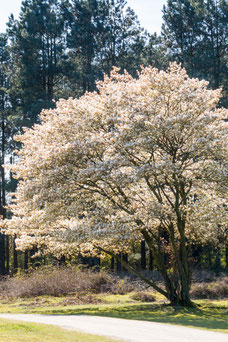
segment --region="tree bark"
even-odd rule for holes
[[[123,255],[123,261],[127,263],[128,263],[128,255],[129,254],[125,253]],[[128,272],[128,269],[123,266],[123,272]]]
[[[25,251],[24,254],[24,269],[27,270],[28,268],[28,251]]]
[[[6,254],[5,252],[6,256],[6,274],[9,274],[10,262],[10,256],[9,241],[9,236],[6,236]]]
[[[141,241],[141,269],[144,270],[146,269],[146,246],[145,241]]]
[[[225,254],[226,268],[227,272],[228,270],[228,244],[226,247]]]
[[[18,269],[18,256],[16,248],[15,240],[16,236],[15,237],[13,240],[13,273],[16,273]]]
[[[117,272],[121,272],[122,270],[122,264],[121,260],[123,260],[121,256],[121,252],[118,256],[117,261]]]
[[[149,252],[149,270],[152,271],[153,271],[153,255],[151,249]]]
[[[1,215],[4,220],[6,216],[5,204],[6,206],[5,187],[5,170],[3,166],[5,161],[5,120],[4,113],[3,111],[2,115],[1,126],[1,163],[0,167],[1,175],[1,180],[0,201],[0,215]],[[6,272],[5,262],[6,260],[6,251],[5,236],[4,234],[0,233],[0,274],[5,276]],[[4,105],[3,103],[2,106],[2,110],[4,111]]]
[[[111,257],[111,265],[110,269],[111,267],[111,272],[114,272],[114,261],[115,261],[114,257]]]
[[[5,236],[2,234],[0,234],[0,275],[5,275]]]

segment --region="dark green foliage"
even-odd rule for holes
[[[19,20],[15,20],[12,14],[8,23],[8,33],[11,44],[11,57],[15,68],[16,74],[13,80],[13,88],[19,98],[18,105],[21,109],[22,113],[22,125],[31,126],[36,120],[37,116],[43,108],[53,107],[54,89],[58,84],[63,71],[62,64],[65,48],[64,21],[60,9],[60,2],[57,0],[24,0],[22,4]]]
[[[6,153],[9,151],[9,147],[11,135],[10,118],[10,72],[9,74],[10,58],[9,51],[7,41],[7,36],[4,34],[0,34],[0,213],[1,217],[6,218],[6,211],[5,207],[6,203],[6,183],[5,170],[3,166],[5,162]],[[8,241],[4,235],[5,234],[0,234],[0,274],[5,274],[9,264]]]
[[[86,91],[94,90],[96,86],[95,81],[103,78],[104,73],[109,73],[113,66],[117,66],[134,74],[136,70],[145,60],[143,53],[148,36],[141,27],[133,10],[126,8],[126,0],[115,0],[111,1],[107,0],[74,0],[72,1],[65,1],[63,5],[64,14],[68,27],[67,42],[69,50],[70,65],[71,65],[68,82],[69,88],[71,88],[74,96],[83,94]]]
[[[190,76],[207,79],[213,88],[223,87],[224,91],[224,96],[222,100],[222,105],[227,105],[228,83],[228,67],[227,63],[228,47],[228,4],[226,0],[168,0],[167,6],[164,6],[163,13],[164,23],[162,27],[162,33],[164,40],[169,52],[170,58],[179,61],[187,70]]]
[[[0,34],[0,165],[6,162],[15,163],[14,148],[21,148],[13,141],[13,135],[22,130],[22,126],[32,126],[37,120],[37,116],[43,108],[54,107],[54,101],[60,98],[77,97],[96,88],[96,80],[102,79],[104,73],[109,74],[113,66],[121,67],[121,72],[125,69],[134,76],[141,65],[151,65],[160,69],[166,68],[170,60],[176,60],[183,64],[190,76],[208,79],[212,88],[223,87],[225,93],[220,105],[228,106],[228,4],[226,0],[168,0],[163,12],[164,23],[162,29],[162,36],[147,33],[140,25],[137,16],[124,0],[23,0],[19,19],[15,20],[12,14],[9,19],[7,34]],[[228,247],[224,258],[223,251],[217,252],[210,246],[197,246],[192,252],[193,268],[213,270],[218,273],[228,269]],[[14,248],[10,248],[8,239],[0,234],[0,275],[8,271],[13,266],[18,269],[18,255]],[[16,190],[17,181],[0,166],[0,213],[4,218],[7,194]],[[146,249],[142,248],[142,268],[153,270],[154,264],[152,253],[146,253]],[[27,254],[24,259],[24,267],[28,267],[29,259]],[[121,265],[117,262],[117,269],[121,269]],[[111,269],[115,268],[113,259]],[[15,257],[9,257],[9,251]],[[15,243],[10,239],[10,246]],[[128,257],[123,255],[123,259]]]
[[[17,96],[17,109],[21,111],[22,119],[21,125],[30,126],[36,121],[38,113],[44,108],[53,107],[53,99],[57,100],[61,97],[80,96],[86,91],[91,91],[95,89],[95,81],[103,78],[104,72],[109,73],[113,65],[118,66],[135,74],[140,64],[147,63],[147,56],[150,52],[151,44],[147,44],[149,37],[140,26],[134,11],[126,7],[126,0],[119,0],[24,0],[22,4],[20,15],[18,21],[11,15],[8,24],[8,34],[10,41],[11,58],[15,70],[12,85],[12,90]]]
[[[67,98],[71,96],[77,97],[96,88],[95,81],[103,78],[103,72],[109,73],[113,65],[128,69],[133,75],[139,65],[146,62],[153,44],[147,44],[149,37],[140,26],[135,14],[130,8],[126,9],[126,1],[119,0],[23,0],[18,21],[11,15],[9,19],[7,34],[0,34],[0,139],[1,165],[5,163],[6,155],[7,162],[14,163],[15,159],[12,151],[18,147],[12,138],[14,134],[21,131],[23,126],[31,127],[37,120],[38,115],[43,108],[49,108],[54,106],[53,100],[57,100],[62,97]],[[16,190],[17,181],[13,179],[11,174],[5,176],[5,169],[1,166],[0,171],[0,214],[5,216],[6,193]],[[11,269],[9,259],[9,240],[2,235],[0,250],[0,273],[5,273],[5,264],[7,270]],[[18,266],[17,254],[14,242],[10,241],[13,246],[13,256],[11,263],[17,270]],[[11,213],[7,213],[9,218]]]

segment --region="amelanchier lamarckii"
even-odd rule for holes
[[[142,68],[135,80],[128,73],[121,74],[117,68],[113,69],[110,77],[105,76],[104,81],[97,84],[98,91],[86,94],[79,99],[59,100],[55,109],[41,112],[41,124],[37,124],[31,129],[26,129],[23,134],[15,138],[24,145],[18,153],[19,161],[13,168],[14,175],[20,181],[11,206],[13,218],[2,223],[8,233],[17,235],[17,247],[23,250],[35,245],[43,252],[59,254],[90,253],[108,254],[117,257],[120,251],[125,252],[131,251],[132,245],[144,239],[153,254],[154,259],[164,281],[165,288],[161,288],[154,282],[146,278],[128,264],[123,265],[136,273],[174,304],[191,305],[189,293],[191,273],[188,256],[190,247],[196,242],[205,243],[209,241],[217,244],[227,239],[227,175],[228,155],[227,146],[228,122],[228,109],[216,108],[221,94],[221,90],[209,90],[207,82],[189,78],[184,70],[174,62],[167,71],[159,71],[150,67]],[[169,254],[169,266],[164,261],[164,254]]]

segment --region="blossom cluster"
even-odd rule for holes
[[[13,194],[10,209],[13,214],[13,218],[2,222],[3,229],[9,234],[17,235],[17,247],[23,250],[37,245],[41,250],[58,254],[65,254],[95,252],[97,246],[114,251],[128,251],[132,245],[143,238],[142,231],[147,231],[155,241],[162,227],[169,235],[172,227],[176,241],[183,232],[190,242],[211,242],[218,243],[227,239],[227,168],[228,162],[227,139],[227,126],[228,110],[217,107],[222,90],[209,90],[207,82],[189,78],[184,69],[173,62],[167,71],[159,71],[151,67],[142,68],[135,80],[127,73],[121,74],[117,68],[113,68],[110,77],[105,76],[104,81],[97,84],[98,91],[86,94],[79,99],[60,100],[54,109],[44,110],[40,115],[41,122],[15,138],[24,146],[18,152],[18,163],[11,168],[19,182],[17,192]]]

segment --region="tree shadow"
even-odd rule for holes
[[[59,309],[50,308],[45,310],[45,314],[68,315],[93,315],[107,317],[120,318],[127,319],[142,320],[162,323],[166,323],[186,326],[199,328],[203,328],[217,330],[228,330],[228,307],[209,305],[197,306],[193,308],[173,307],[163,304],[164,305],[154,304],[134,304],[132,305],[119,305],[115,306],[105,305],[87,307],[83,307]]]

